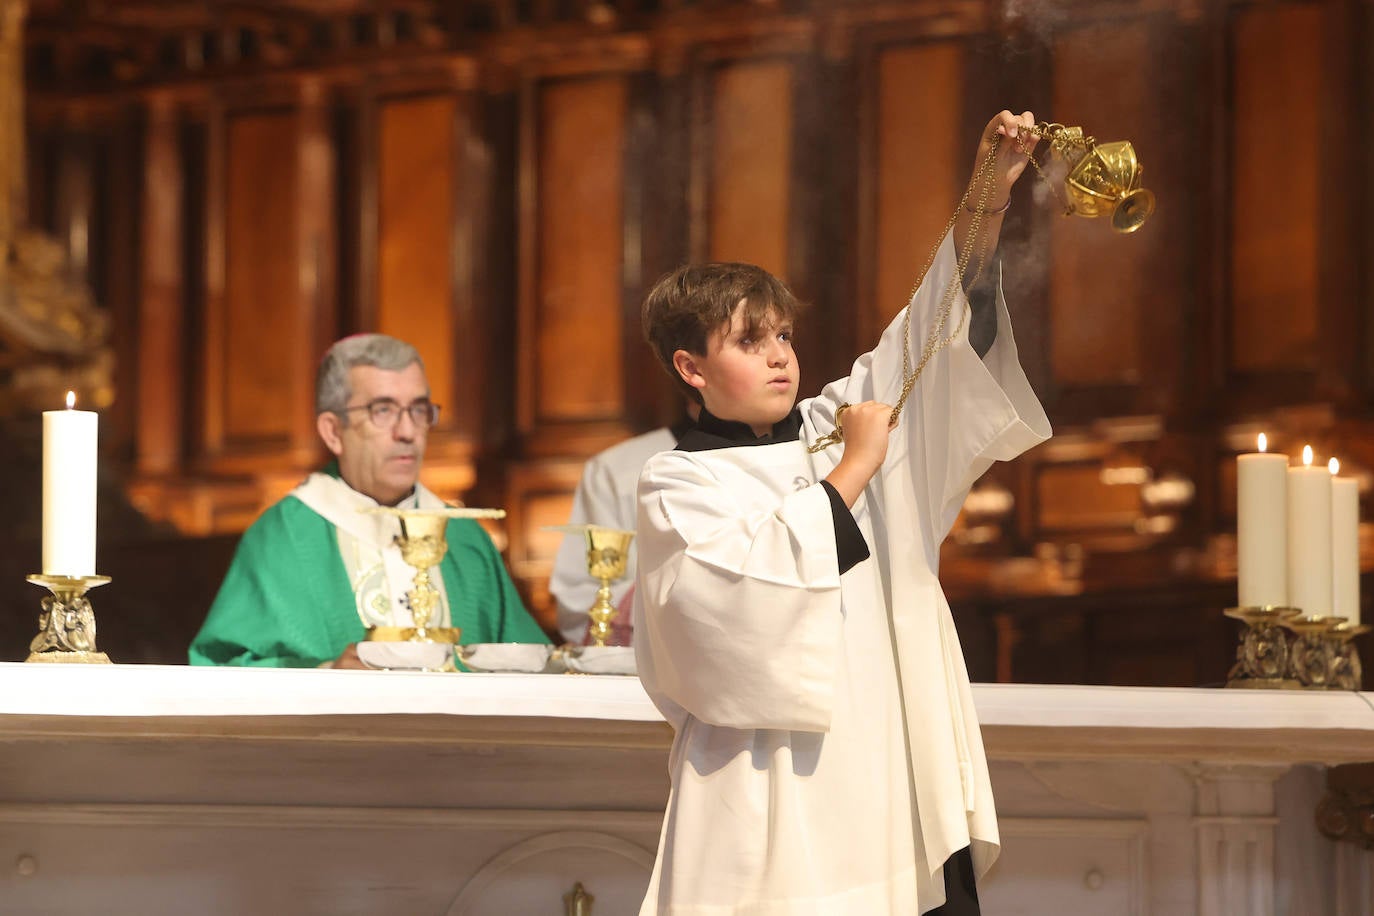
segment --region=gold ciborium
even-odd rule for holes
[[[461,628],[449,626],[436,626],[435,613],[440,607],[441,599],[432,577],[447,551],[446,529],[450,519],[505,518],[505,510],[452,507],[432,508],[406,508],[377,507],[362,510],[368,513],[393,516],[398,519],[401,533],[394,540],[406,564],[415,570],[413,588],[407,592],[413,627],[381,626],[368,628],[368,641],[399,642],[403,641],[456,644],[461,634]]]
[[[1092,136],[1085,136],[1081,127],[1067,127],[1061,124],[1042,122],[1029,131],[1036,136],[1049,141],[1051,155],[1059,159],[1067,171],[1063,179],[1061,200],[1066,214],[1088,217],[1110,216],[1112,226],[1117,232],[1130,233],[1141,227],[1155,210],[1155,195],[1142,186],[1143,168],[1130,141],[1097,142]],[[1039,163],[1032,157],[1031,162],[1053,189],[1057,183],[1049,179]]]

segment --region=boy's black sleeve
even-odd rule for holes
[[[967,293],[971,312],[969,328],[969,343],[980,358],[985,357],[992,347],[997,336],[998,324],[996,301],[996,295],[1001,276],[1001,257],[995,257],[982,277]]]
[[[823,479],[821,483],[828,495],[831,507],[835,534],[839,572],[842,575],[855,565],[869,558],[870,554],[869,548],[852,514],[835,487]]]

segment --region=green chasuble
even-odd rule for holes
[[[363,640],[365,630],[340,550],[335,525],[291,494],[271,507],[245,532],[210,612],[188,650],[192,665],[237,665],[279,667],[313,667],[335,660],[348,644]],[[461,628],[461,644],[500,642],[548,643],[547,637],[524,607],[493,543],[478,523],[468,519],[452,519],[447,527],[448,550],[440,565],[449,606],[451,625]]]

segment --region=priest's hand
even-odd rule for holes
[[[826,479],[835,489],[848,507],[852,508],[858,497],[885,460],[890,432],[895,426],[892,405],[869,401],[848,406],[843,413],[842,422],[844,453],[836,467]]]
[[[339,669],[369,669],[369,666],[363,663],[357,651],[357,644],[353,643],[348,645],[331,665],[332,668]]]

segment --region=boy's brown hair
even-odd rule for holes
[[[730,262],[717,262],[679,267],[657,281],[646,297],[642,307],[642,324],[644,336],[664,369],[679,387],[697,402],[701,402],[700,392],[682,380],[673,363],[673,355],[679,348],[695,355],[705,355],[711,335],[728,328],[736,307],[741,303],[748,333],[757,334],[769,324],[771,316],[793,322],[804,308],[784,283],[762,268],[750,264]]]

